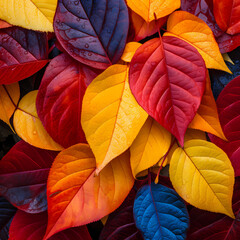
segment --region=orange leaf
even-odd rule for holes
[[[0,29],[5,28],[11,27],[12,25],[2,20],[0,20]]]
[[[100,219],[115,210],[124,200],[133,186],[134,180],[131,172],[129,152],[126,152],[114,160],[103,169],[98,176],[95,175],[96,163],[94,156],[89,146],[85,144],[78,144],[62,151],[56,158],[50,171],[47,187],[48,209],[49,220],[47,229],[45,239],[60,231],[68,228],[87,224]]]
[[[180,0],[127,0],[127,4],[132,10],[143,18],[146,22],[150,22],[155,19],[155,17],[158,19],[168,15],[178,8],[180,8],[181,2]]]
[[[17,83],[12,83],[14,84],[6,85],[0,85],[0,119],[2,120],[9,125],[12,130],[12,127],[9,121],[9,120],[14,112],[18,103],[20,96],[20,91],[19,84]]]
[[[137,42],[130,42],[126,44],[124,51],[121,57],[122,60],[126,62],[131,62],[132,59],[136,51],[142,44]]]
[[[207,74],[206,83],[206,87],[205,92],[202,99],[201,104],[193,120],[188,127],[190,128],[197,129],[213,134],[224,140],[227,140],[222,130],[219,119],[216,103],[214,97],[212,93],[210,80],[209,75],[210,74]]]

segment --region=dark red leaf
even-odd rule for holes
[[[42,240],[44,236],[46,230],[47,224],[47,212],[44,212],[36,214],[31,214],[18,210],[10,226],[9,235],[10,236],[9,240],[13,240],[17,239],[22,240],[28,239],[26,240]],[[91,240],[91,238],[89,234],[86,226],[80,226],[82,227],[71,228],[58,233],[49,238],[49,240]]]
[[[0,162],[0,194],[2,195],[17,208],[30,213],[36,213],[47,210],[46,189],[46,184],[49,170],[52,163],[54,159],[58,152],[49,151],[36,148],[28,144],[23,141],[20,141],[8,152]]]
[[[240,201],[239,197],[240,193],[240,178],[236,178],[234,189],[233,200],[233,209],[236,219],[233,219],[225,215],[221,214],[213,213],[201,210],[196,208],[192,208],[189,213],[190,217],[190,228],[188,232],[188,238],[186,239],[193,240],[235,240],[239,239],[240,225]]]
[[[206,76],[206,69],[204,61],[196,49],[186,42],[176,37],[163,37],[162,41],[157,38],[151,40],[143,44],[136,52],[130,64],[129,77],[130,87],[134,96],[138,102],[147,112],[151,116],[175,136],[183,146],[184,137],[187,127],[194,117],[199,106],[205,88]]]
[[[54,21],[54,28],[56,36],[63,47],[72,57],[81,62],[94,68],[105,69],[112,64],[117,62],[120,58],[123,52],[126,42],[129,24],[128,10],[124,0],[103,0],[93,1],[59,0]]]
[[[84,133],[81,126],[81,113],[83,96],[87,87],[92,80],[99,74],[99,70],[97,71],[75,61],[65,54],[61,54],[52,60],[47,68],[42,80],[39,90],[36,103],[38,115],[47,131],[54,140],[61,145],[66,148],[81,142],[86,142]]]
[[[0,84],[8,84],[19,81],[28,77],[39,71],[42,68],[48,63],[47,56],[48,50],[47,37],[46,33],[42,33],[21,28],[17,27],[10,27],[12,28],[0,29]]]
[[[224,133],[229,142],[224,141],[215,136],[208,134],[212,142],[213,142],[225,151],[230,159],[232,163],[233,167],[235,171],[235,176],[240,176],[240,123],[240,76],[238,76],[229,83],[226,86],[222,91],[219,96],[216,103],[218,108],[220,122]]]

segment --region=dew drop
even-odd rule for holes
[[[28,53],[28,51],[25,51],[24,54],[27,55]]]
[[[79,1],[74,1],[74,4],[77,5],[79,4]]]
[[[79,10],[78,9],[77,14],[80,15],[81,11]]]
[[[59,18],[58,20],[57,18],[56,23],[59,24],[60,22]]]
[[[76,18],[76,19],[79,23],[80,19],[80,18]]]
[[[92,53],[88,53],[88,56],[92,56]]]
[[[86,43],[85,46],[85,48],[88,48],[89,46],[90,45]]]

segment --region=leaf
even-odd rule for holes
[[[48,63],[47,56],[48,52],[48,48],[47,37],[46,33],[42,33],[28,30],[16,27],[10,27],[12,28],[0,29],[0,84],[8,84],[19,81],[28,77],[39,71],[42,68]],[[0,4],[0,10],[1,8],[1,4],[6,1],[4,0]]]
[[[138,192],[135,200],[133,209],[136,225],[141,231],[143,233],[144,239],[158,240],[161,239],[185,239],[188,226],[189,222],[187,210],[183,200],[179,197],[175,191],[162,185],[153,183],[150,185],[144,185]]]
[[[16,108],[19,100],[20,98],[20,90],[19,85],[18,83],[14,83],[10,85],[0,85],[0,119],[2,120],[9,125],[12,130],[13,130],[11,125],[10,123],[10,119]]]
[[[121,57],[122,60],[126,62],[131,62],[132,58],[134,55],[136,51],[142,44],[137,42],[128,42],[125,47],[124,51]]]
[[[16,211],[16,208],[9,203],[6,199],[0,196],[0,233],[4,228],[8,223],[9,223],[11,219],[14,215]]]
[[[9,236],[10,234],[9,240],[23,239],[34,240],[42,240],[47,226],[47,212],[40,213],[36,214],[29,214],[18,210],[18,211],[14,217],[12,223],[10,227]],[[58,233],[50,238],[48,239],[51,240],[57,240],[61,239],[68,240],[91,240],[91,238],[89,234],[86,226],[81,226],[83,227],[71,228],[66,230]]]
[[[239,178],[236,178],[234,189],[233,198],[233,209],[237,219],[232,219],[227,216],[220,214],[207,212],[199,209],[194,208],[189,212],[191,221],[187,239],[196,240],[200,239],[203,240],[214,240],[216,239],[221,240],[234,239],[238,239],[239,232],[240,228],[239,220],[240,212],[240,203],[239,199],[240,189]]]
[[[231,72],[226,65],[219,50],[218,45],[211,30],[204,21],[193,15],[187,12],[183,11],[176,11],[169,16],[167,24],[167,32],[163,35],[168,36],[174,36],[179,38],[187,42],[196,48],[203,58],[205,62],[207,68],[212,68],[222,70],[231,73]]]
[[[90,68],[74,61],[65,54],[61,54],[53,59],[46,70],[40,85],[36,101],[37,113],[43,125],[51,137],[62,146],[66,148],[81,142],[86,142],[84,133],[81,126],[81,121],[82,99],[88,84],[96,77],[98,73]]]
[[[206,84],[206,88],[199,108],[193,120],[189,125],[189,128],[199,129],[200,130],[211,133],[223,139],[223,140],[227,140],[222,130],[219,119],[218,112],[214,97],[213,96],[211,88],[211,84],[210,79],[208,74],[207,73]]]
[[[227,1],[225,0],[217,0],[219,1],[213,0],[213,4],[214,8],[213,8],[216,21],[218,25],[222,30],[227,32],[229,34],[233,35],[239,33],[240,33],[240,27],[239,12],[240,14],[239,7],[240,5],[238,1],[234,0]]]
[[[240,77],[238,76],[227,84],[226,86],[220,94],[217,100],[217,104],[219,113],[219,117],[222,128],[225,135],[229,142],[222,141],[218,138],[213,136],[209,136],[212,142],[213,142],[225,151],[228,155],[232,163],[236,176],[240,176],[239,157],[240,152],[239,121],[240,117],[239,113],[240,105],[240,96],[239,92],[240,86]]]
[[[233,66],[234,64],[234,63],[230,57],[227,53],[223,53],[225,54],[222,54],[224,60],[231,63]]]
[[[129,24],[128,10],[124,0],[103,0],[93,1],[59,0],[54,21],[54,30],[57,38],[64,49],[74,58],[80,62],[95,68],[105,69],[119,60],[123,52],[126,42]]]
[[[48,202],[48,213],[49,219],[47,231],[44,239],[46,239],[55,233],[70,227],[83,225],[100,219],[115,210],[124,200],[134,184],[134,180],[130,168],[129,153],[127,152],[117,158],[104,168],[97,177],[95,173],[96,167],[96,162],[93,154],[89,146],[85,144],[77,144],[63,151],[58,155],[53,164],[49,174],[47,190]]]
[[[134,177],[136,178],[138,174],[156,164],[167,152],[170,146],[171,142],[171,134],[165,129],[157,122],[153,118],[149,117],[143,126],[130,148],[131,157],[130,159],[132,172]]]
[[[36,213],[47,210],[46,185],[49,169],[57,153],[36,148],[28,144],[23,141],[20,141],[12,147],[12,148],[3,158],[0,162],[0,194],[10,201],[17,208],[30,213]]]
[[[166,16],[173,12],[175,10],[179,8],[180,8],[181,2],[180,0],[153,0],[126,0],[127,4],[129,8],[142,17],[146,22],[150,22],[156,19],[158,19]]]
[[[22,98],[17,109],[14,114],[13,123],[15,130],[19,137],[21,137],[23,140],[36,147],[45,149],[59,151],[63,149],[60,145],[53,141],[53,140],[46,131],[43,126],[42,123],[38,117],[36,109],[36,99],[38,91],[36,90],[31,92],[30,92]]]
[[[150,36],[157,32],[165,23],[167,19],[167,17],[159,18],[161,19],[150,21],[152,22],[147,22],[140,16],[134,12],[132,11],[130,11],[130,18],[132,26],[132,30],[130,27],[130,30],[135,33],[132,34],[134,35],[133,38],[134,41],[139,41],[145,38],[146,37]]]
[[[89,144],[96,158],[97,166],[97,173],[101,171],[110,161],[128,149],[136,137],[147,118],[147,114],[138,104],[134,98],[130,90],[128,80],[128,67],[125,65],[114,65],[110,67],[97,77],[94,80],[88,87],[84,96],[82,110],[82,126]]]
[[[0,5],[0,18],[14,25],[33,30],[45,32],[53,32],[53,28],[52,24],[55,11],[57,4],[57,0],[50,0],[46,1],[42,0],[15,0],[11,1],[5,0],[1,0]]]
[[[11,27],[13,26],[8,23],[4,21],[0,20],[0,29],[2,28],[6,28]]]
[[[129,77],[130,88],[137,101],[147,112],[151,116],[176,137],[182,146],[183,145],[184,135],[187,127],[194,117],[200,104],[205,87],[206,75],[206,69],[203,59],[194,47],[180,39],[175,37],[166,36],[161,39],[157,38],[148,41],[138,48],[130,64]]]
[[[191,140],[184,143],[184,149],[179,147],[174,152],[171,159],[169,172],[171,181],[174,188],[183,199],[194,206],[201,209],[216,212],[222,213],[234,218],[231,201],[232,199],[234,180],[234,172],[231,163],[229,159],[222,149],[219,148],[212,143],[202,140]]]

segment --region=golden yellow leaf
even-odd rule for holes
[[[223,59],[228,62],[232,64],[232,65],[236,65],[234,63],[228,54],[229,53],[226,53],[222,54]]]
[[[199,108],[193,120],[189,125],[188,127],[191,128],[198,129],[215,135],[222,139],[227,141],[226,137],[225,137],[221,127],[216,104],[211,88],[211,84],[209,76],[209,74],[207,74],[206,83],[206,88]]]
[[[11,125],[9,121],[17,106],[20,96],[20,91],[19,84],[17,83],[12,83],[14,84],[6,85],[0,85],[0,119],[2,120],[9,125],[12,130],[13,130]]]
[[[88,87],[83,99],[82,114],[82,126],[89,144],[96,158],[97,166],[97,174],[113,159],[128,149],[139,132],[147,118],[148,114],[139,106],[131,92],[128,81],[128,67],[125,65],[118,65],[116,64],[105,70],[102,74],[98,75]]]
[[[223,150],[219,148],[213,143],[202,140],[198,140],[190,140],[184,143],[184,148],[178,147],[174,152],[171,159],[169,172],[171,181],[174,188],[183,199],[194,206],[201,209],[225,214],[233,218],[234,216],[232,209],[232,199],[234,180],[234,172],[230,160]]]
[[[168,15],[181,6],[181,1],[179,0],[127,0],[127,5],[135,12],[139,15],[147,22],[151,22],[151,21],[155,20],[155,14],[157,19],[161,18]]]
[[[15,130],[19,137],[20,137],[25,141],[30,144],[36,147],[51,150],[59,151],[63,149],[63,147],[56,143],[49,135],[44,128],[42,124],[42,123],[38,117],[36,110],[36,99],[38,90],[30,92],[28,94],[23,97],[19,103],[18,108],[15,112],[14,114],[13,123]]]
[[[49,32],[53,32],[53,19],[57,5],[57,0],[0,0],[0,19],[5,20],[5,21],[14,25],[29,29],[34,30]]]
[[[222,70],[231,73],[231,72],[226,65],[221,54],[217,43],[211,30],[205,22],[192,14],[184,11],[177,11],[169,16],[167,24],[167,32],[164,33],[164,36],[174,36],[184,40],[196,48],[203,58],[205,62],[207,68],[210,68]]]
[[[170,133],[151,117],[149,116],[147,120],[140,131],[130,148],[131,157],[130,159],[133,176],[137,178],[140,173],[156,164],[167,152],[170,146],[171,142],[171,133]]]
[[[136,51],[142,44],[137,42],[130,42],[126,44],[124,51],[121,57],[122,60],[126,62],[131,62],[132,59]]]
[[[134,179],[131,172],[129,150],[112,161],[100,172],[98,176],[95,176],[96,164],[93,153],[87,144],[76,144],[69,148],[62,151],[56,158],[50,171],[47,186],[48,208],[49,217],[47,230],[44,240],[56,233],[64,229],[75,226],[84,225],[102,218],[113,211],[120,206],[130,191],[134,183]]]

